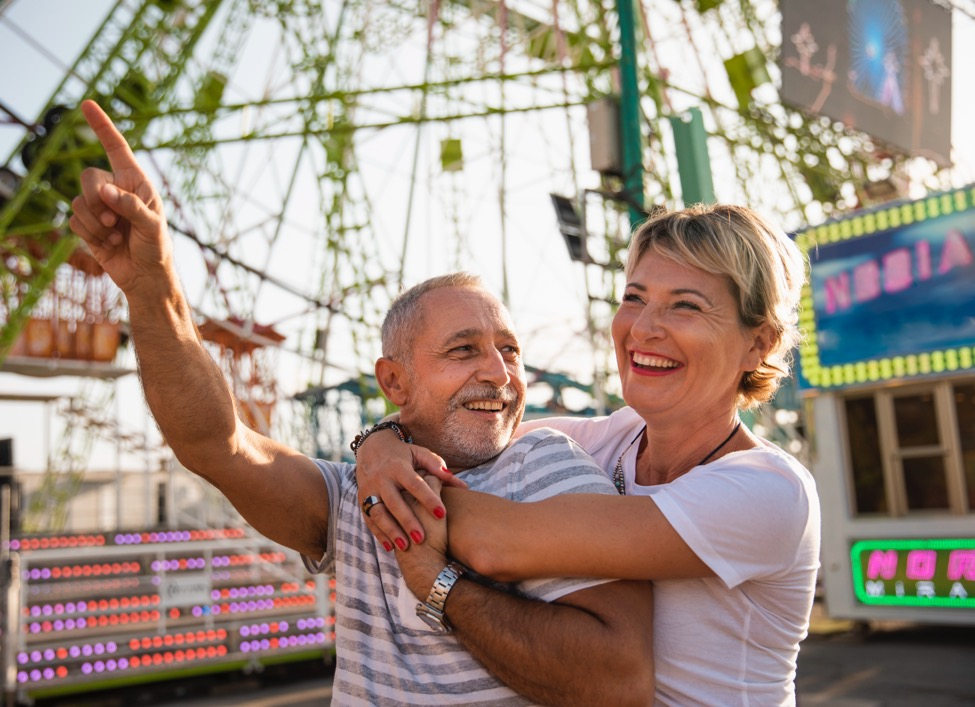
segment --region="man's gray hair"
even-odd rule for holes
[[[395,298],[391,304],[382,325],[381,331],[383,356],[410,366],[415,335],[422,325],[422,309],[419,302],[426,293],[442,288],[483,289],[483,282],[479,276],[464,272],[458,272],[431,278],[408,289]]]

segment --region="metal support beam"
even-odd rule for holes
[[[631,230],[645,218],[644,210],[636,205],[644,205],[644,195],[639,93],[637,71],[634,0],[617,0],[617,12],[619,21],[620,43],[620,56],[619,60],[621,91],[620,114],[620,134],[622,147],[623,179],[623,188],[627,198]]]

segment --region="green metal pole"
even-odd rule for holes
[[[617,12],[619,21],[620,41],[620,56],[619,61],[621,86],[620,125],[620,134],[622,151],[623,185],[628,205],[631,230],[646,217],[643,212],[644,195],[639,95],[637,76],[635,21],[633,0],[617,0]]]

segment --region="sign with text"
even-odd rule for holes
[[[162,610],[174,607],[201,606],[209,607],[212,602],[211,593],[212,588],[211,575],[207,572],[168,574],[162,576],[159,589]]]
[[[872,540],[855,542],[851,549],[852,576],[856,598],[863,604],[960,608],[975,609],[975,538],[962,539],[900,540]]]
[[[861,213],[798,233],[795,241],[810,259],[810,278],[803,295],[801,321],[804,338],[799,350],[798,381],[801,389],[834,389],[849,385],[974,369],[975,361],[975,189],[970,187],[913,202],[896,204]]]

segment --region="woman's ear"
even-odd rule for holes
[[[766,323],[752,329],[749,334],[751,338],[751,345],[747,352],[743,363],[744,367],[744,371],[748,372],[756,370],[766,358],[772,349],[776,339],[773,327],[770,324]]]
[[[375,373],[377,381],[389,401],[398,407],[402,407],[408,400],[410,392],[410,378],[403,365],[389,358],[381,357],[375,363]]]

